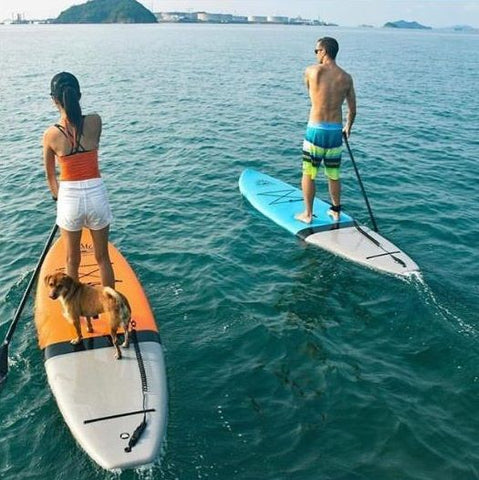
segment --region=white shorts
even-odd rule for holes
[[[79,181],[60,181],[57,204],[57,215],[56,222],[59,227],[65,230],[72,231],[80,231],[84,227],[94,230],[100,230],[108,226],[112,220],[112,216],[108,200],[106,187],[101,178]]]

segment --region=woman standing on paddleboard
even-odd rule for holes
[[[91,231],[96,259],[100,272],[102,285],[114,287],[114,275],[108,251],[109,226],[112,219],[106,188],[100,175],[98,164],[98,150],[102,127],[101,117],[96,114],[82,115],[80,104],[81,93],[79,83],[75,76],[67,72],[60,72],[51,79],[51,96],[60,113],[59,122],[47,129],[43,137],[43,156],[48,185],[53,197],[57,202],[57,224],[60,228],[67,252],[66,265],[66,273],[77,281],[81,255],[80,242],[83,227],[87,227]],[[60,168],[60,173],[58,179],[56,172],[56,160]]]

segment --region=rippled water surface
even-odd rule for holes
[[[54,221],[54,207],[47,192],[41,160],[41,134],[58,117],[49,97],[49,79],[60,70],[74,71],[82,84],[84,112],[99,111],[104,121],[100,164],[115,216],[111,238],[134,267],[152,303],[165,345],[169,393],[169,423],[164,452],[155,466],[135,471],[105,473],[79,448],[64,423],[48,387],[32,321],[33,302],[29,302],[11,343],[9,379],[0,396],[0,479],[94,479],[431,480],[469,480],[479,478],[478,264],[478,175],[479,99],[474,90],[479,82],[479,35],[316,27],[172,25],[46,26],[0,26],[0,277],[0,335],[4,335]],[[303,68],[314,61],[314,40],[323,35],[337,36],[341,46],[338,62],[354,76],[358,100],[358,117],[350,142],[381,233],[406,251],[421,267],[423,279],[408,281],[373,272],[301,242],[253,210],[240,196],[236,183],[243,168],[252,167],[297,185],[300,175],[300,152],[309,103],[302,81]],[[343,199],[347,210],[363,224],[371,224],[349,157],[343,157]],[[324,179],[318,180],[318,196],[327,197]]]

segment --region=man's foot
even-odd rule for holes
[[[333,220],[333,221],[338,222],[340,218],[341,205],[332,205],[330,209],[329,209],[327,213]]]
[[[312,215],[305,212],[295,215],[295,219],[304,223],[309,224],[312,222]]]

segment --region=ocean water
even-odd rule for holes
[[[48,386],[32,320],[33,301],[28,303],[11,343],[9,378],[0,395],[0,479],[43,479],[398,480],[470,480],[479,478],[478,260],[479,36],[471,34],[315,27],[212,25],[40,26],[0,26],[0,335],[4,336],[54,221],[54,207],[47,190],[42,167],[41,135],[58,117],[49,97],[49,78],[62,69],[76,73],[82,85],[84,111],[101,113],[104,123],[100,164],[115,216],[111,237],[136,270],[156,314],[165,350],[169,390],[169,422],[164,451],[155,465],[133,471],[107,472],[96,466],[74,441],[59,412]],[[313,50],[317,37],[333,35],[341,42],[338,63],[353,75],[358,99],[358,116],[350,142],[381,233],[408,253],[420,265],[422,278],[411,282],[371,271],[301,242],[253,210],[240,196],[236,182],[243,168],[252,167],[297,185],[300,178],[300,153],[309,105],[302,79],[304,67],[315,61]],[[371,223],[347,153],[343,165],[343,205],[363,224]],[[318,197],[327,198],[325,181],[318,179]]]

